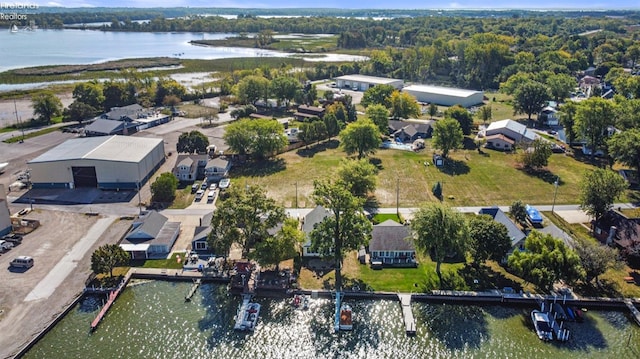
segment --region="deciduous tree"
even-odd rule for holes
[[[566,74],[555,74],[547,78],[546,83],[550,91],[551,95],[555,102],[560,102],[567,98],[573,90],[577,85],[575,78]]]
[[[640,129],[633,128],[613,135],[608,141],[608,147],[609,153],[615,160],[633,168],[640,173]]]
[[[383,84],[371,87],[364,92],[361,102],[360,102],[363,107],[367,108],[372,105],[381,105],[385,108],[391,108],[391,95],[396,89],[390,85]]]
[[[621,262],[618,261],[618,250],[614,248],[601,244],[596,241],[577,237],[574,241],[574,247],[577,254],[580,259],[581,263],[586,275],[586,281],[589,282],[595,280],[596,285],[600,286],[599,277],[609,269],[621,267]]]
[[[463,107],[459,105],[454,105],[445,111],[445,118],[451,118],[456,120],[460,125],[460,127],[464,135],[470,135],[473,125],[473,116],[468,110]]]
[[[613,204],[624,192],[627,187],[626,181],[617,173],[607,169],[597,168],[585,173],[580,183],[580,208],[593,217],[597,222],[606,212],[612,208]]]
[[[268,197],[262,188],[250,185],[245,187],[230,187],[227,191],[228,197],[218,205],[213,214],[211,224],[213,228],[221,227],[210,239],[211,244],[225,248],[229,242],[225,237],[226,235],[242,247],[243,258],[247,257],[251,248],[258,242],[269,237],[268,230],[275,227],[279,223],[283,222],[285,218],[284,209],[276,204],[274,199]]]
[[[390,98],[391,106],[391,116],[394,118],[403,118],[405,119],[413,117],[418,117],[420,114],[420,107],[416,99],[411,95],[405,92],[401,92],[396,90],[392,93]]]
[[[311,250],[320,254],[325,257],[333,257],[336,274],[336,290],[341,290],[342,286],[341,268],[344,255],[349,251],[358,249],[363,245],[367,245],[371,236],[372,224],[364,215],[362,211],[364,199],[353,196],[345,186],[339,182],[323,181],[315,181],[313,197],[315,202],[330,211],[332,215],[327,216],[323,221],[316,225],[310,235],[311,241]]]
[[[437,121],[434,126],[433,137],[433,146],[441,150],[443,157],[447,157],[450,151],[461,147],[464,137],[463,132],[458,121],[452,118],[445,118],[445,119]]]
[[[79,123],[92,118],[96,116],[97,112],[95,108],[87,104],[76,100],[70,104],[68,108],[63,111],[63,121],[66,122],[76,121]]]
[[[34,114],[37,116],[37,120],[44,123],[49,124],[52,118],[62,115],[63,106],[59,98],[55,96],[52,92],[46,91],[32,96],[32,106],[34,110]]]
[[[549,92],[547,87],[543,84],[532,80],[533,81],[528,81],[520,85],[515,91],[513,100],[514,114],[526,114],[530,121],[532,114],[540,112],[549,99]]]
[[[298,246],[303,242],[305,237],[303,232],[298,228],[299,224],[298,220],[291,218],[286,218],[280,230],[273,236],[268,236],[255,245],[255,251],[251,252],[249,257],[256,260],[262,267],[267,267],[272,265],[276,265],[276,271],[278,271],[280,262],[293,258],[298,254]]]
[[[103,89],[102,85],[98,82],[86,82],[84,83],[80,83],[75,86],[73,92],[73,97],[76,101],[81,102],[88,105],[92,107],[96,112],[103,108],[103,103],[105,99],[103,93]]]
[[[358,158],[362,158],[368,154],[373,153],[380,147],[381,143],[380,132],[377,126],[369,119],[360,119],[355,122],[349,124],[345,129],[340,132],[340,137],[344,150],[349,154],[358,153]]]
[[[338,178],[353,195],[358,197],[365,198],[370,193],[375,192],[377,177],[377,168],[366,159],[353,160],[343,159],[337,171]]]
[[[615,108],[612,102],[597,96],[588,99],[579,103],[575,117],[576,132],[584,135],[588,147],[591,151],[591,156],[594,156],[599,146],[602,145],[607,135],[607,130],[609,126],[614,124],[614,118]]]
[[[483,124],[486,125],[486,123],[491,121],[492,117],[492,109],[491,105],[483,105],[485,106],[481,106],[479,110],[477,115],[480,120],[482,120]]]
[[[526,169],[527,168],[537,169],[548,165],[548,160],[552,154],[550,142],[538,138],[531,143],[531,145],[524,149],[520,155],[520,160]]]
[[[178,141],[176,147],[177,152],[184,153],[205,153],[209,144],[209,140],[204,134],[196,130],[191,131],[183,133],[179,136]]]
[[[520,200],[516,200],[511,204],[509,214],[510,212],[511,215],[517,222],[521,223],[525,223],[527,217],[527,213],[525,204]]]
[[[570,284],[584,277],[584,272],[581,265],[580,259],[576,253],[565,245],[561,240],[555,238],[549,234],[544,234],[534,230],[528,236],[525,241],[525,251],[515,250],[513,254],[508,258],[508,265],[514,273],[532,283],[545,290],[550,290],[555,282],[562,279]]]
[[[100,247],[94,251],[91,257],[91,268],[94,273],[98,274],[105,273],[109,273],[109,277],[113,277],[113,269],[120,266],[124,266],[128,264],[130,259],[129,253],[125,251],[117,244],[107,244]]]
[[[414,237],[416,248],[427,254],[431,254],[432,258],[436,263],[436,272],[442,284],[441,263],[445,260],[446,256],[453,254],[463,254],[465,246],[464,242],[468,237],[468,229],[464,215],[443,204],[437,203],[430,203],[420,208],[415,214],[411,223],[411,227],[414,233]]]
[[[234,88],[234,92],[239,101],[245,104],[249,103],[254,105],[260,99],[268,98],[270,85],[270,81],[264,77],[251,75],[243,78]]]
[[[388,126],[389,124],[389,112],[385,106],[378,104],[373,104],[366,109],[366,116],[370,119],[377,125],[379,129],[382,134],[387,134],[389,130]]]
[[[471,255],[476,263],[479,264],[487,260],[493,260],[499,262],[503,259],[511,248],[512,244],[507,229],[503,224],[496,221],[491,217],[487,215],[479,215],[471,218],[468,222],[469,234],[471,240],[469,246]]]
[[[165,172],[160,175],[151,185],[152,200],[156,202],[172,202],[175,198],[175,192],[177,188],[179,181],[173,174],[169,172]]]
[[[233,152],[244,155],[249,154],[258,159],[263,159],[272,156],[276,154],[287,146],[288,142],[287,138],[284,132],[284,127],[276,121],[265,119],[258,119],[252,120],[246,119],[242,119],[227,126],[224,136],[225,141]]]

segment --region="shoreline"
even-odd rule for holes
[[[540,301],[557,302],[562,302],[569,305],[592,310],[608,310],[625,312],[628,308],[624,298],[573,298],[535,294],[513,294],[503,293],[498,290],[484,291],[462,291],[434,290],[429,293],[401,293],[378,291],[367,292],[347,290],[341,292],[345,298],[356,300],[380,300],[399,301],[399,294],[409,295],[412,301],[437,305],[446,305],[501,306],[521,308],[529,308],[539,306]],[[198,272],[182,272],[178,270],[142,268],[130,268],[127,274],[133,279],[190,282],[194,279],[200,279],[204,282],[209,283],[224,284],[230,281],[230,277],[207,277]],[[33,337],[15,354],[14,358],[19,358],[23,356],[31,349],[51,330],[87,295],[105,295],[84,290],[71,301],[67,307],[56,316],[38,333]],[[281,290],[259,290],[251,294],[256,297],[288,299],[296,295],[308,295],[314,298],[332,299],[336,291],[305,289],[281,291]],[[640,299],[637,298],[630,300],[634,305],[640,305]],[[244,294],[229,291],[230,295],[238,296]],[[131,284],[128,283],[123,290]]]

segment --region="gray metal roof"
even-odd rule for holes
[[[444,87],[425,85],[411,85],[403,88],[403,91],[411,91],[425,93],[430,93],[464,98],[472,96],[477,94],[481,94],[484,92],[479,91],[454,88]]]
[[[372,238],[369,245],[369,251],[415,251],[415,249],[411,235],[410,227],[398,223],[390,219],[373,226]]]
[[[115,136],[93,137],[89,137],[73,139],[68,140],[32,160],[27,163],[37,163],[85,159],[127,162],[138,162],[146,156],[159,144],[164,141],[160,138],[152,138],[121,136],[114,135]]]
[[[345,75],[343,76],[336,77],[336,80],[353,81],[364,83],[383,84],[391,84],[398,81],[404,81],[401,79],[387,78],[370,76],[362,75]]]
[[[495,221],[500,223],[504,225],[507,229],[508,235],[512,242],[512,246],[516,244],[527,236],[519,229],[515,223],[508,218],[504,212],[497,207],[492,207],[490,208],[482,208],[479,212],[479,214],[485,214],[491,216]]]
[[[158,235],[162,228],[168,220],[168,218],[155,211],[150,211],[144,216],[139,219],[142,220],[141,225],[133,228],[126,237],[127,239],[135,235],[137,239],[140,236],[144,236],[148,238],[154,238]]]
[[[315,225],[323,220],[326,216],[332,215],[330,211],[326,210],[323,206],[317,206],[303,218],[302,229],[304,233],[309,234],[313,230]]]
[[[93,122],[85,127],[86,132],[102,134],[109,135],[117,131],[125,125],[125,123],[121,121],[118,121],[106,119],[98,119]]]

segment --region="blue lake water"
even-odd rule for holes
[[[183,302],[191,283],[152,281],[127,288],[94,334],[88,335],[89,324],[96,315],[100,303],[94,298],[87,298],[26,354],[25,358],[305,358],[574,358],[640,358],[640,329],[622,312],[587,312],[585,323],[568,323],[573,336],[567,343],[544,343],[537,338],[530,323],[529,310],[489,306],[413,304],[413,311],[417,321],[417,336],[406,337],[399,303],[395,301],[371,300],[347,300],[354,309],[354,331],[334,334],[332,326],[333,304],[327,299],[311,299],[309,311],[296,309],[285,299],[255,298],[262,306],[256,331],[248,334],[233,331],[233,320],[240,298],[228,295],[225,286],[203,284],[189,303]]]
[[[26,32],[11,33],[7,31],[0,31],[0,72],[16,68],[50,65],[95,63],[126,58],[165,57],[174,57],[192,59],[211,59],[245,57],[287,57],[292,55],[276,51],[248,48],[195,46],[188,43],[192,40],[211,39],[222,39],[234,34],[210,33],[176,33],[120,32],[107,32],[96,30],[44,30],[40,29],[33,32]],[[324,57],[315,57],[308,60],[321,61],[353,61],[366,59],[360,56],[328,54]]]

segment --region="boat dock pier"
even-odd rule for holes
[[[402,313],[404,321],[406,333],[408,335],[416,335],[416,326],[415,319],[412,312],[411,305],[411,300],[412,294],[406,294],[398,293],[397,295],[399,300],[402,308]]]
[[[94,332],[97,328],[99,324],[110,308],[115,300],[126,287],[127,284],[131,278],[133,272],[129,271],[127,273],[116,289],[110,292],[109,296],[107,301],[97,316],[91,324],[90,328],[90,332]]]
[[[195,280],[189,292],[185,298],[185,302],[189,302],[199,287],[201,283],[201,279],[199,278]]]
[[[335,313],[334,330],[336,333],[340,331],[340,316],[341,300],[344,295],[340,292],[336,292],[335,295]]]
[[[629,308],[630,311],[632,316],[637,324],[640,325],[640,312],[635,306],[633,302],[629,299],[625,299],[624,301],[625,305]]]

